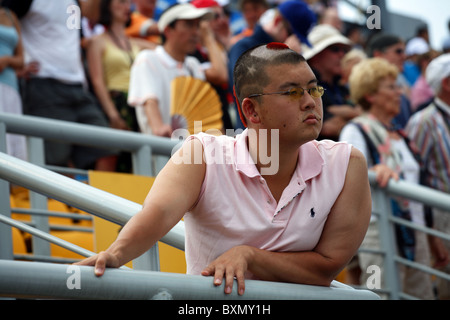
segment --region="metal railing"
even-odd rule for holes
[[[28,142],[33,150],[30,153],[30,162],[40,165],[45,165],[32,160],[37,159],[38,162],[44,161],[43,156],[43,150],[38,140],[42,139],[99,148],[129,152],[132,154],[133,168],[133,173],[143,175],[154,176],[156,173],[150,165],[153,154],[170,156],[179,144],[179,141],[161,137],[146,135],[134,132],[118,130],[89,125],[32,116],[3,113],[0,112],[0,130],[2,130],[1,126],[4,126],[4,130],[9,133],[24,135],[30,137],[41,138],[34,140]]]
[[[369,171],[369,178],[371,185],[373,201],[376,205],[378,211],[372,211],[377,216],[379,224],[379,234],[381,249],[377,252],[371,252],[374,254],[380,254],[384,256],[384,276],[386,287],[375,291],[379,293],[384,293],[388,294],[390,299],[415,299],[416,297],[409,296],[403,292],[399,277],[399,265],[404,265],[443,279],[450,282],[450,275],[433,268],[403,258],[398,254],[394,232],[394,224],[403,225],[408,227],[442,239],[446,241],[450,241],[450,235],[394,216],[392,212],[390,197],[395,196],[401,197],[416,201],[429,206],[440,209],[450,215],[450,194],[442,192],[423,186],[406,182],[402,180],[396,181],[391,179],[386,188],[381,188],[377,185],[374,172]]]
[[[130,151],[133,155],[135,173],[153,175],[149,165],[153,153],[169,155],[180,142],[167,139],[147,136],[140,134],[27,116],[18,116],[0,113],[0,152],[4,146],[3,135],[7,132],[36,136],[27,138],[33,150],[32,160],[44,167],[42,138],[99,147]],[[120,198],[45,169],[0,153],[0,179],[0,201],[0,214],[9,214],[8,184],[6,180],[38,192],[35,196],[42,194],[121,225],[140,209],[140,205]],[[429,267],[405,260],[397,254],[393,229],[393,224],[404,224],[410,227],[449,241],[450,236],[441,232],[412,224],[393,216],[390,207],[389,196],[401,196],[450,212],[450,195],[421,186],[407,183],[403,181],[390,181],[385,189],[378,188],[373,173],[369,172],[373,197],[380,212],[373,212],[379,216],[382,247],[378,253],[384,256],[384,275],[388,287],[378,291],[388,293],[391,299],[410,298],[402,292],[398,277],[398,265],[403,264],[450,281],[449,275]],[[1,219],[0,228],[0,259],[13,259],[11,246],[2,244],[11,244],[11,233],[5,224],[12,225],[16,223],[16,227],[31,228],[12,221],[6,215]],[[182,221],[161,240],[179,249],[184,249],[184,225]],[[86,256],[86,250],[48,236],[48,230],[41,229],[39,224],[35,224],[39,229],[27,230],[35,236],[57,244]],[[156,249],[136,263],[136,269],[149,270],[158,270],[159,263]]]
[[[268,282],[253,280],[246,280],[246,290],[243,296],[238,296],[235,284],[231,294],[225,294],[223,284],[215,288],[210,277],[150,271],[108,269],[101,278],[95,276],[91,267],[33,262],[27,262],[0,260],[0,296],[9,297],[83,299],[132,299],[141,300],[146,299],[201,300],[234,300],[238,299],[253,300],[318,300],[322,299],[343,300],[372,300],[378,297],[370,291],[358,290],[334,281],[330,287],[324,287],[275,282]]]

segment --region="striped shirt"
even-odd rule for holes
[[[427,176],[425,181],[427,186],[450,194],[450,106],[438,98],[436,98],[429,106],[413,115],[409,121],[405,129],[409,137],[416,145],[419,150],[422,160],[426,165]]]

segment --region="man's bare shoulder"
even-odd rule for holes
[[[363,173],[366,178],[368,169],[367,165],[367,161],[365,157],[361,151],[354,147],[351,148],[351,149],[348,166],[347,176],[348,178],[348,174],[352,174],[352,173],[360,178],[363,178]]]
[[[366,163],[366,159],[362,152],[358,149],[354,147],[351,148],[350,159],[352,160],[353,158],[353,161],[361,161],[365,163]]]
[[[355,186],[359,186],[363,185],[368,184],[368,171],[367,162],[364,156],[361,151],[354,147],[352,147],[350,155],[346,177],[346,184],[351,184]],[[354,190],[354,192],[364,192],[361,190]]]

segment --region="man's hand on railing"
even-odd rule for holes
[[[248,267],[248,256],[250,251],[248,246],[237,246],[230,249],[208,265],[201,273],[204,276],[214,276],[214,285],[218,286],[222,284],[224,277],[225,279],[225,293],[230,294],[232,290],[234,279],[236,277],[238,288],[238,294],[243,296],[245,289],[245,273]]]
[[[101,276],[104,274],[106,267],[117,268],[121,267],[118,258],[111,254],[105,251],[103,251],[98,254],[95,255],[76,263],[73,263],[76,265],[95,266],[94,272],[96,276]]]

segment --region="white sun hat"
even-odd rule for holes
[[[311,45],[311,49],[305,46],[302,53],[305,59],[308,60],[316,55],[322,51],[326,48],[334,44],[342,44],[350,46],[352,45],[352,42],[346,37],[341,34],[337,29],[330,25],[325,24],[321,24],[316,26],[312,29],[308,35],[308,40]]]
[[[213,13],[209,9],[205,8],[197,8],[193,5],[189,3],[182,3],[173,6],[163,12],[158,22],[158,28],[160,32],[163,32],[168,25],[177,20],[192,20],[205,17],[206,18],[212,17]]]

